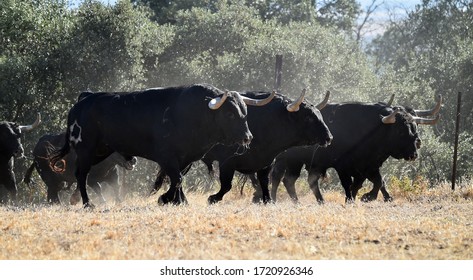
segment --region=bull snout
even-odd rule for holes
[[[324,143],[320,146],[326,147],[330,145],[333,139],[333,137],[331,133],[330,132],[323,142]]]
[[[415,152],[413,153],[409,156],[404,159],[408,161],[413,161],[417,159],[418,155],[418,154],[419,153]]]
[[[331,134],[329,130],[328,129],[326,134],[325,132],[325,135],[320,138],[319,137],[318,145],[322,147],[326,147],[330,145],[333,139],[333,135]]]
[[[253,138],[253,135],[250,132],[246,133],[246,134],[242,142],[242,145],[245,146],[249,146]]]

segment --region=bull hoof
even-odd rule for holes
[[[162,206],[168,204],[169,202],[169,200],[163,195],[161,195],[158,200],[158,205]]]
[[[218,199],[216,195],[211,195],[210,197],[209,195],[208,202],[210,204],[215,204],[221,201],[221,199]]]
[[[371,193],[367,193],[365,194],[361,197],[361,201],[364,202],[369,202],[373,201],[377,199],[377,195],[372,195]]]
[[[393,202],[393,198],[391,197],[385,197],[384,200],[384,202]]]
[[[188,205],[188,202],[186,198],[179,197],[173,198],[175,199],[170,199],[165,195],[161,195],[158,200],[158,204],[161,206],[168,204],[177,205]]]
[[[86,209],[91,210],[95,209],[95,205],[89,202],[85,203],[84,202],[83,208]]]
[[[356,201],[352,198],[346,198],[345,203],[348,204],[354,204],[355,202]]]
[[[254,195],[252,199],[252,202],[256,204],[261,203],[263,202],[263,198],[260,196]]]

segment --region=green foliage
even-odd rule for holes
[[[171,84],[201,82],[207,82],[222,87],[241,90],[255,89],[260,90],[269,90],[273,88],[274,58],[277,54],[283,54],[283,92],[293,96],[298,95],[304,86],[309,87],[310,92],[319,95],[329,89],[333,91],[334,100],[342,100],[346,98],[356,100],[361,96],[367,97],[366,87],[374,87],[375,80],[364,56],[353,43],[336,34],[332,29],[327,29],[315,24],[299,23],[295,22],[285,25],[280,24],[275,21],[263,21],[256,16],[257,11],[244,5],[228,5],[222,4],[216,13],[199,8],[179,13],[177,17],[175,40],[172,45],[161,57],[156,84]]]
[[[391,176],[388,183],[389,185],[389,190],[394,197],[402,197],[408,199],[408,200],[418,196],[423,193],[428,189],[428,181],[422,177],[418,176],[413,179],[411,179],[405,176],[398,177],[396,176]]]
[[[237,1],[219,0],[176,0],[172,1],[154,0],[131,0],[132,3],[148,6],[156,15],[152,18],[160,24],[165,24],[169,23],[175,25],[178,21],[178,13],[189,11],[193,8],[200,8],[212,12],[217,12],[222,5],[236,4],[245,6],[256,10],[260,20],[267,21],[273,20],[282,24],[288,24],[292,22],[318,22],[324,26],[333,27],[343,31],[350,31],[355,24],[356,18],[361,12],[358,3],[354,0],[326,0],[322,1],[300,0],[241,0]]]

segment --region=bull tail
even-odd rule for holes
[[[69,125],[68,127],[65,134],[65,142],[63,146],[64,147],[58,148],[50,144],[48,150],[49,165],[51,169],[52,170],[57,173],[61,173],[65,172],[66,168],[66,163],[63,159],[70,151],[70,147],[69,138],[70,132]],[[57,163],[61,162],[62,167]]]
[[[33,160],[33,162],[27,170],[24,176],[23,180],[24,184],[25,182],[29,187],[31,183],[31,179],[32,173],[34,170],[35,166],[35,162]]]

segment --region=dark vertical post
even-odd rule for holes
[[[276,59],[275,74],[275,82],[274,87],[278,92],[281,86],[282,72],[282,60],[283,56],[281,55],[276,55]]]
[[[456,123],[455,131],[454,150],[453,162],[452,179],[452,190],[455,190],[456,177],[457,169],[457,159],[458,149],[459,133],[460,119],[461,99],[462,93],[458,91],[458,100],[457,104]]]

